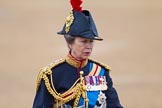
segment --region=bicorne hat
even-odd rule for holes
[[[80,6],[82,2],[81,0],[72,0],[70,1],[73,8],[73,10],[71,11],[66,19],[65,23],[62,30],[59,32],[57,33],[60,35],[70,35],[76,37],[80,37],[87,38],[95,40],[103,40],[102,38],[98,36],[98,33],[93,19],[90,12],[87,10],[82,10],[82,8]]]

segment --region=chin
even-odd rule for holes
[[[87,59],[90,55],[86,55],[82,58],[84,59]]]

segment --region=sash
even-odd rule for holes
[[[84,78],[85,82],[88,82],[86,81],[86,77],[89,79],[91,79],[92,77],[93,83],[100,83],[99,80],[94,80],[96,79],[94,78],[99,79],[99,77],[104,77],[103,74],[104,76],[105,69],[104,69],[100,66],[94,63],[90,62],[90,67],[89,68],[90,72],[87,77],[86,75]],[[90,89],[92,90],[87,90],[87,96],[89,101],[88,102],[88,108],[94,108],[94,107],[96,104],[97,99],[101,89],[96,86],[97,87],[92,86],[90,87],[95,87]],[[83,98],[80,98],[78,105],[79,106],[85,105],[84,104],[84,102]],[[86,85],[88,88],[87,84]]]

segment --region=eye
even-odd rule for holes
[[[91,43],[95,42],[93,41],[95,40],[90,40]]]
[[[87,43],[87,40],[83,40],[80,42],[84,43]]]

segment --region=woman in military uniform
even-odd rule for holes
[[[37,85],[36,94],[33,106],[33,108],[123,108],[119,101],[119,99],[116,91],[113,87],[113,83],[109,73],[110,69],[109,66],[103,64],[95,60],[88,58],[91,54],[95,40],[100,40],[98,41],[104,40],[100,37],[98,35],[96,27],[92,17],[88,10],[83,10],[79,5],[83,2],[79,0],[71,0],[71,2],[73,9],[70,13],[66,20],[65,24],[62,30],[57,34],[64,35],[66,41],[69,49],[69,53],[65,59],[60,59],[40,69],[40,71],[37,80]]]

